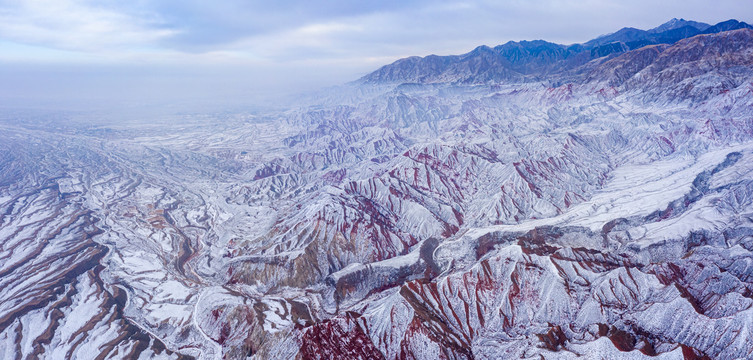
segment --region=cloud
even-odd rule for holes
[[[138,18],[116,9],[98,5],[94,2],[81,0],[28,0],[24,1],[6,1],[1,4],[0,13],[0,35],[3,39],[25,44],[46,46],[59,49],[93,52],[103,52],[121,48],[152,46],[161,40],[176,35],[176,31],[162,27],[155,21],[155,17]]]
[[[139,5],[139,9],[161,14],[166,24],[172,28],[180,31],[177,35],[165,40],[163,45],[188,52],[199,52],[206,51],[251,37],[260,37],[275,33],[281,33],[309,25],[326,23],[381,12],[390,12],[409,11],[431,2],[427,0],[402,1],[398,0],[364,1],[340,0],[322,0],[314,2],[307,0],[290,0],[270,1],[248,0],[229,0],[209,2],[201,0],[164,0],[160,1],[142,1]]]
[[[221,0],[210,2],[203,0],[25,0],[0,0],[0,40],[59,49],[129,56],[140,53],[175,58],[177,54],[223,54],[241,59],[266,59],[270,61],[295,61],[333,57],[377,57],[466,51],[480,44],[495,45],[509,40],[542,39],[563,43],[582,42],[603,33],[614,31],[623,26],[652,27],[675,16],[714,22],[745,13],[753,13],[753,5],[733,0],[720,0],[718,5],[709,10],[706,0],[668,1],[638,0],[630,3],[616,0],[473,0],[463,1],[391,0],[373,1],[325,0],[314,2],[307,0]]]

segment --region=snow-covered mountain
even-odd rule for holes
[[[584,44],[567,46],[535,41],[478,48],[466,55],[402,59],[343,87],[313,96],[314,105],[277,113],[187,117],[120,126],[65,123],[53,117],[10,115],[0,121],[0,352],[1,358],[409,359],[583,358],[587,359],[682,358],[750,358],[753,348],[749,327],[753,317],[753,28],[735,21],[710,25],[677,19],[634,36],[624,29]]]
[[[443,83],[466,84],[485,84],[503,82],[539,82],[559,84],[568,82],[583,83],[583,68],[598,59],[603,61],[649,45],[670,45],[682,40],[701,34],[710,34],[739,29],[753,29],[750,25],[734,20],[725,21],[713,26],[689,21],[673,19],[669,22],[648,31],[631,28],[624,28],[614,33],[597,38],[582,44],[566,45],[555,44],[540,40],[532,41],[510,42],[495,47],[481,46],[466,54],[454,56],[440,56],[412,57],[399,60],[361,78],[358,82],[363,84],[386,83]]]

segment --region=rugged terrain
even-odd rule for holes
[[[676,19],[653,30],[624,29],[583,44],[565,46],[538,41],[477,48],[466,55],[402,59],[354,82],[307,98],[309,105],[281,112],[179,116],[118,124],[69,120],[75,115],[8,113],[0,121],[0,358],[24,358],[430,359],[567,358],[606,359],[752,358],[753,308],[753,28],[737,20],[711,25]]]

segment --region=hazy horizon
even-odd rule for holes
[[[508,1],[500,3],[483,1],[458,2],[388,1],[377,4],[354,4],[342,1],[329,1],[318,4],[296,1],[269,4],[258,2],[225,1],[209,4],[197,1],[139,1],[126,5],[110,2],[33,0],[22,2],[0,1],[0,78],[0,108],[90,109],[161,107],[166,109],[194,107],[220,109],[226,107],[261,104],[280,95],[310,91],[352,81],[386,64],[407,56],[463,54],[480,45],[495,45],[510,41],[541,39],[562,44],[580,43],[623,27],[652,28],[673,18],[683,18],[712,24],[732,18],[749,22],[739,14],[753,14],[753,3],[726,0],[712,7],[706,1],[634,2],[628,5],[617,1]]]

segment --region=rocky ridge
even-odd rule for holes
[[[481,49],[459,57],[410,60],[409,72],[381,70],[339,90],[322,95],[321,106],[268,114],[182,118],[147,124],[102,125],[66,123],[56,119],[2,119],[0,143],[0,352],[7,358],[292,358],[311,359],[656,358],[748,358],[753,350],[748,328],[753,300],[753,114],[753,30],[722,23],[713,27],[677,20],[645,33],[661,34],[690,26],[700,34],[670,42],[605,53],[583,50],[573,55],[540,41]]]

